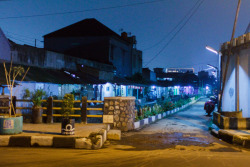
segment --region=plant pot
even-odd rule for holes
[[[23,116],[20,116],[16,117],[1,117],[0,120],[0,134],[3,135],[9,135],[18,134],[22,132],[23,126]]]
[[[38,107],[32,107],[32,123],[37,124],[42,123],[42,117],[43,109]]]
[[[75,133],[75,119],[64,118],[62,119],[61,128],[61,134],[66,135],[74,135]]]

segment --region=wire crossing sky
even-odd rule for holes
[[[205,49],[206,44],[218,50],[222,43],[230,40],[235,13],[237,6],[237,1],[233,0],[104,0],[13,0],[0,0],[0,26],[8,38],[19,44],[35,45],[35,40],[38,47],[43,47],[43,35],[47,34],[56,30],[87,18],[95,18],[120,35],[121,29],[136,36],[137,40],[137,49],[143,50],[143,67],[148,67],[151,69],[158,67],[169,68],[194,67],[196,72],[206,68],[207,63],[218,67],[218,57]],[[235,38],[241,35],[245,32],[250,20],[250,0],[243,0],[239,14]]]

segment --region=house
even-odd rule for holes
[[[222,54],[221,59],[221,71],[222,79],[226,78],[225,79],[225,83],[224,90],[222,97],[222,111],[238,111],[242,110],[243,117],[250,117],[250,79],[250,65],[249,67],[250,61],[250,33],[248,28],[245,34],[234,39],[231,45],[229,41],[222,44],[220,49]],[[227,59],[229,58],[228,69],[226,73]],[[229,52],[231,46],[231,55]]]
[[[156,75],[157,82],[161,83],[163,86],[163,84],[167,87],[169,87],[169,96],[180,95],[193,95],[198,93],[199,81],[198,77],[192,72],[191,71],[181,72],[176,72],[176,70],[173,71],[175,72],[164,72],[167,71],[162,68],[154,68],[154,73],[155,71]]]
[[[94,61],[99,62],[106,64],[113,65],[115,69],[114,70],[115,75],[119,77],[130,77],[136,73],[141,73],[142,61],[142,52],[136,49],[136,40],[135,36],[129,37],[126,32],[122,32],[121,36],[116,33],[95,19],[85,19],[83,20],[55,31],[48,34],[44,35],[44,49],[51,51],[60,53],[68,55],[75,57]]]

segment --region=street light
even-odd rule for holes
[[[221,52],[220,52],[209,46],[206,46],[206,49],[218,55],[218,60],[219,58],[218,62],[219,60],[218,64],[218,68],[208,64],[208,66],[213,68],[217,70],[217,76],[218,88],[217,86],[218,92],[218,97],[220,94],[219,95],[220,90],[220,86],[221,88],[220,84],[221,86],[220,79],[220,72],[221,58]],[[218,99],[220,98],[219,96]]]
[[[206,49],[218,55],[220,53],[218,51],[213,48],[209,46],[206,46]]]

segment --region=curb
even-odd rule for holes
[[[220,129],[218,131],[214,129],[211,129],[210,133],[214,136],[220,139],[222,139],[222,140],[231,144],[239,145],[245,148],[250,148],[250,135],[238,135],[232,132],[226,131],[228,130]]]
[[[102,129],[97,133],[93,133],[95,137],[95,140],[91,140],[91,138],[89,137],[73,137],[75,136],[70,137],[58,136],[60,137],[50,136],[14,136],[6,135],[0,136],[0,147],[44,147],[65,148],[86,149],[98,149],[102,148],[102,147],[108,138],[108,132],[110,128],[108,124],[107,127]]]
[[[146,125],[149,124],[156,122],[158,120],[160,120],[174,114],[175,113],[180,111],[188,107],[198,101],[201,98],[198,98],[198,99],[191,102],[182,106],[183,107],[176,108],[172,110],[163,112],[162,114],[157,114],[159,115],[152,116],[148,118],[143,119],[136,122],[134,122],[134,130],[136,130],[140,129]]]

